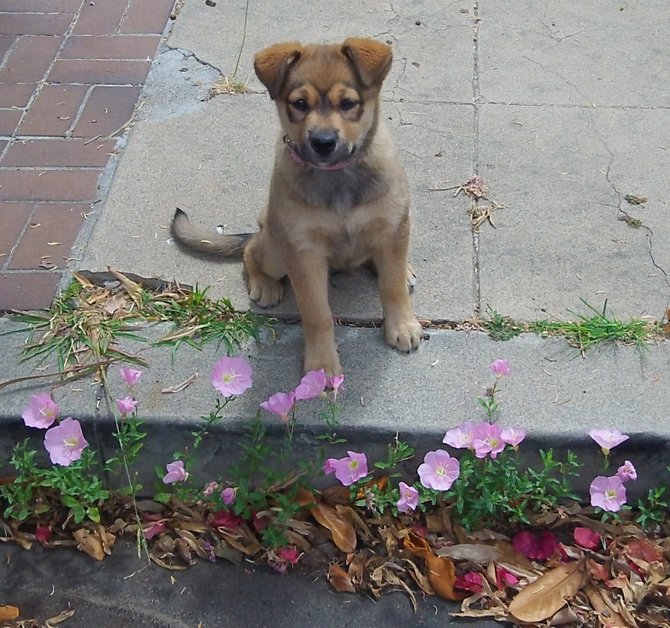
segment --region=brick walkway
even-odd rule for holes
[[[132,115],[175,0],[0,0],[0,311],[49,307],[68,261],[78,253],[74,245],[87,217],[102,207],[100,179]]]

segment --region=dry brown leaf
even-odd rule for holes
[[[411,559],[403,559],[402,562],[407,572],[412,578],[423,592],[428,595],[435,595],[435,592],[428,579],[420,570],[416,564]]]
[[[100,561],[104,559],[105,555],[111,554],[111,548],[115,541],[115,536],[107,532],[102,526],[100,526],[93,532],[84,528],[73,531],[73,536],[77,543],[77,548],[86,553],[93,558]]]
[[[122,293],[117,293],[106,300],[103,306],[103,311],[109,315],[113,315],[117,312],[121,311],[122,313],[125,308],[126,302],[126,296]]]
[[[447,558],[442,558],[436,555],[426,540],[414,534],[409,534],[404,541],[404,547],[413,554],[424,559],[427,567],[428,577],[430,584],[437,594],[444,599],[455,601],[463,600],[466,596],[455,591],[454,584],[456,579],[455,566],[451,559]]]
[[[625,547],[625,553],[631,558],[641,559],[649,563],[663,560],[663,555],[662,551],[658,546],[651,543],[645,539],[634,539]]]
[[[16,619],[19,616],[20,612],[18,608],[14,606],[8,605],[0,605],[0,621],[8,621]]]
[[[46,620],[45,624],[47,628],[51,628],[60,624],[68,620],[75,614],[75,609],[63,611],[57,615]]]
[[[590,585],[584,590],[594,610],[602,617],[606,618],[606,622],[607,628],[629,628],[626,622],[619,614],[614,611],[603,597],[603,592],[591,585]]]
[[[357,543],[356,533],[351,521],[347,516],[347,512],[338,513],[334,507],[322,503],[318,503],[309,511],[315,520],[324,527],[331,531],[333,541],[338,548],[347,554],[355,551]]]
[[[438,556],[450,558],[454,560],[468,560],[480,564],[487,564],[501,559],[501,551],[494,546],[482,544],[458,544],[441,548],[435,551]]]
[[[119,280],[130,297],[131,297],[138,307],[141,307],[142,301],[142,289],[139,284],[131,280],[123,274],[113,269],[108,266],[107,269],[115,278]]]
[[[294,498],[293,499],[294,503],[302,507],[312,504],[316,502],[314,495],[311,491],[304,487],[300,486],[297,490]]]
[[[565,605],[567,600],[575,595],[583,585],[585,577],[584,560],[563,564],[549,571],[529,585],[514,598],[509,607],[509,612],[516,618],[522,621],[533,622],[543,621],[550,618]]]
[[[356,590],[352,583],[348,573],[343,568],[334,563],[330,565],[327,576],[328,580],[335,590],[339,592],[346,592],[355,593]]]
[[[577,626],[580,624],[580,620],[576,613],[569,607],[565,607],[557,612],[551,619],[549,623],[550,626],[560,626],[568,624],[573,626]]]

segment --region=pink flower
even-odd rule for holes
[[[627,440],[629,436],[621,433],[619,430],[613,429],[592,429],[588,434],[597,444],[601,446],[603,453],[607,456],[610,450]]]
[[[475,426],[474,435],[474,443],[475,454],[477,458],[485,458],[488,454],[493,459],[497,458],[497,454],[503,451],[505,447],[505,442],[502,438],[501,433],[501,428],[496,424],[491,424],[484,422]]]
[[[280,417],[284,422],[288,422],[289,418],[289,414],[293,409],[295,405],[295,396],[293,392],[289,393],[277,392],[266,401],[260,404],[261,408]]]
[[[333,400],[336,400],[339,392],[342,388],[343,383],[345,378],[344,374],[339,375],[335,375],[330,378],[328,382],[328,387],[332,389],[333,393]]]
[[[636,470],[633,464],[627,459],[624,464],[618,468],[616,475],[624,482],[631,480],[637,480],[637,475]]]
[[[203,496],[208,497],[212,496],[216,490],[217,490],[219,485],[216,481],[211,481],[213,482],[210,482],[204,487],[202,492]]]
[[[142,375],[142,371],[136,369],[125,367],[121,367],[119,370],[121,376],[123,380],[129,387],[133,387],[138,384],[140,380]]]
[[[323,469],[326,475],[333,473],[343,486],[349,486],[368,474],[367,462],[367,458],[365,454],[352,451],[348,451],[348,457],[340,459],[329,458],[325,461]]]
[[[133,412],[139,403],[139,401],[135,400],[131,396],[127,396],[122,399],[119,399],[116,401],[118,410],[123,417]]]
[[[510,375],[511,371],[510,363],[507,359],[503,358],[501,359],[497,359],[488,366],[490,370],[496,377],[500,378],[505,377]]]
[[[453,585],[457,588],[473,592],[474,593],[481,593],[483,586],[483,578],[481,574],[477,572],[471,571],[461,575],[457,576]]]
[[[398,512],[403,513],[414,511],[417,507],[419,503],[419,493],[417,489],[401,481],[399,484],[400,499],[397,501],[396,505]]]
[[[458,459],[450,456],[445,450],[428,451],[424,458],[424,462],[418,468],[418,472],[422,486],[441,491],[445,491],[449,489],[458,477],[460,473],[460,465]]]
[[[543,530],[537,533],[527,530],[522,530],[513,536],[512,543],[514,549],[529,558],[535,560],[546,560],[555,554],[559,549],[560,545],[554,534],[548,530]]]
[[[582,547],[593,550],[600,546],[601,542],[601,536],[598,532],[586,527],[576,527],[573,533],[575,542]]]
[[[626,504],[626,490],[620,477],[616,476],[607,477],[603,476],[598,476],[592,482],[590,486],[591,505],[602,509],[606,511],[615,512],[619,511],[622,505]]]
[[[524,429],[513,427],[502,428],[500,435],[503,441],[507,444],[511,446],[515,449],[517,449],[519,445],[526,437],[526,433]]]
[[[459,426],[447,431],[442,442],[458,449],[464,449],[462,448],[473,449],[474,447],[474,434],[475,424],[472,422],[464,422]]]
[[[42,429],[49,428],[55,420],[59,412],[59,407],[52,399],[49,393],[45,392],[32,395],[29,404],[24,410],[21,415],[26,426]]]
[[[236,494],[236,489],[234,488],[228,487],[221,491],[220,495],[222,502],[226,505],[230,505],[234,503]]]
[[[81,458],[83,450],[88,444],[83,435],[80,422],[70,417],[63,419],[58,425],[47,430],[45,434],[44,443],[45,448],[48,452],[52,463],[64,466],[68,466],[73,462]]]
[[[241,357],[223,357],[214,364],[212,374],[212,383],[215,389],[223,396],[227,398],[233,396],[241,395],[252,386],[252,370],[250,365],[247,360]]]
[[[324,392],[326,385],[326,376],[324,370],[322,369],[318,371],[310,371],[302,378],[300,383],[295,390],[295,400],[307,400],[315,398],[319,396]]]
[[[178,460],[166,465],[167,474],[163,477],[163,484],[169,484],[186,481],[190,474],[184,469],[184,463],[182,460]]]

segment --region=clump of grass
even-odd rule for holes
[[[490,320],[483,323],[483,327],[492,339],[503,341],[513,338],[524,332],[536,333],[545,336],[562,336],[582,353],[599,343],[610,341],[636,346],[641,349],[651,340],[661,332],[660,324],[656,321],[641,319],[632,319],[627,322],[621,321],[607,312],[607,299],[600,311],[582,299],[585,306],[591,311],[593,315],[577,314],[576,321],[553,321],[543,320],[526,323],[519,322],[502,315],[488,306],[487,310]]]
[[[251,91],[246,83],[233,77],[221,76],[210,89],[208,93],[208,99],[211,99],[222,94],[243,94],[248,93]]]
[[[525,331],[524,326],[515,322],[509,317],[504,316],[494,310],[489,306],[487,306],[487,313],[491,319],[484,323],[484,328],[492,339],[498,341],[507,341],[519,335]]]
[[[130,339],[146,343],[150,342],[138,333],[139,324],[163,322],[172,323],[173,329],[155,344],[178,347],[183,343],[199,348],[212,341],[220,342],[230,354],[247,339],[259,340],[260,329],[271,326],[271,320],[249,312],[237,312],[228,299],[211,300],[207,295],[208,290],[161,283],[150,291],[126,276],[112,270],[116,282],[97,285],[83,275],[75,274],[75,280],[55,301],[50,309],[44,312],[15,314],[13,318],[26,326],[9,333],[28,332],[29,338],[22,350],[22,361],[37,359],[42,361],[51,355],[56,357],[59,372],[68,375],[104,368],[112,361],[146,364],[141,358],[122,349],[119,345],[120,339]]]
[[[608,341],[618,342],[629,345],[634,345],[641,349],[658,331],[658,322],[641,319],[632,319],[628,322],[624,322],[607,313],[607,301],[606,299],[601,312],[582,299],[583,304],[594,314],[590,316],[579,314],[577,321],[539,321],[529,325],[530,331],[544,335],[562,335],[582,353],[596,344]]]

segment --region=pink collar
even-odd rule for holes
[[[357,159],[357,157],[353,156],[346,160],[332,165],[327,165],[321,166],[310,163],[301,158],[295,149],[289,136],[286,133],[283,137],[283,141],[287,148],[288,153],[295,163],[301,166],[323,171],[335,171],[343,169],[354,163]]]

